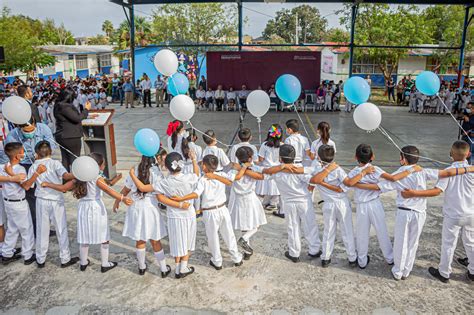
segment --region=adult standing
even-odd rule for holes
[[[124,95],[125,100],[125,104],[126,108],[130,108],[128,107],[134,108],[134,95],[133,97],[134,89],[133,85],[130,81],[130,79],[131,78],[127,77],[124,82],[122,87]]]
[[[152,107],[151,104],[151,89],[152,85],[151,81],[147,75],[146,72],[145,74],[144,72],[142,81],[140,83],[140,87],[143,92],[143,101],[144,107],[147,107],[147,103],[150,108]]]
[[[393,80],[391,79],[389,79],[387,83],[388,100],[390,103],[391,96],[392,98],[395,103],[395,84]]]
[[[112,99],[113,101],[117,101],[119,98],[119,87],[120,79],[119,79],[117,74],[114,74],[112,81]],[[105,89],[105,86],[104,87]]]
[[[165,84],[164,80],[162,79],[160,75],[158,75],[156,80],[154,84],[154,86],[156,90],[156,107],[162,107],[164,106]]]
[[[37,122],[41,122],[39,111],[36,105],[32,103],[33,95],[33,94],[30,87],[26,85],[22,85],[18,86],[17,91],[18,96],[24,98],[29,104],[31,108],[32,116],[35,120]]]
[[[201,76],[201,79],[199,83],[199,87],[201,87],[205,92],[207,89],[207,81],[205,77],[203,76]]]
[[[56,120],[56,132],[55,134],[56,140],[61,146],[62,165],[69,171],[76,155],[77,157],[81,154],[83,131],[82,124],[82,120],[87,118],[89,109],[91,108],[91,104],[89,102],[85,104],[84,110],[81,112],[73,105],[73,101],[76,96],[72,88],[67,88],[61,91],[55,104],[53,113]]]

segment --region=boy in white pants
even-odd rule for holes
[[[240,143],[233,145],[229,153],[229,158],[232,163],[239,163],[238,158],[237,160],[236,153],[237,149],[241,147],[246,146],[251,148],[253,152],[253,156],[254,162],[258,162],[258,151],[256,147],[252,144],[250,144],[251,138],[252,140],[251,130],[248,128],[241,128],[238,133],[238,137],[240,141]]]
[[[29,170],[28,175],[28,180],[25,184],[26,191],[33,185],[38,185],[35,191],[36,201],[36,227],[36,262],[39,269],[44,267],[49,244],[49,240],[50,222],[52,221],[56,229],[60,252],[61,268],[65,268],[73,265],[79,261],[79,257],[75,257],[71,258],[70,254],[66,215],[63,193],[46,186],[50,183],[58,185],[62,184],[63,178],[65,181],[74,179],[73,175],[67,172],[62,163],[51,158],[51,147],[49,141],[41,141],[36,144],[35,150],[37,158]]]
[[[302,164],[306,159],[311,165],[310,154],[310,144],[308,138],[302,135],[299,131],[299,122],[295,119],[291,119],[286,122],[286,131],[288,136],[285,140],[285,144],[292,145],[295,150],[295,157],[294,164]]]
[[[213,155],[207,155],[203,157],[202,168],[204,175],[198,181],[195,191],[188,195],[177,198],[172,198],[174,201],[181,202],[201,197],[201,209],[203,212],[203,220],[208,241],[208,245],[212,255],[209,264],[217,270],[221,270],[223,261],[220,249],[219,232],[227,246],[232,259],[236,267],[241,266],[243,262],[242,255],[238,250],[237,243],[232,226],[231,218],[226,203],[226,197],[225,186],[233,184],[231,180],[224,172],[216,172],[219,162],[218,158]]]
[[[275,181],[281,194],[281,206],[284,210],[286,220],[288,236],[288,251],[285,252],[285,257],[296,263],[300,261],[301,247],[301,230],[308,243],[309,248],[308,255],[312,258],[316,258],[321,256],[320,246],[321,246],[319,235],[318,227],[316,223],[316,217],[312,202],[311,194],[308,189],[311,177],[311,175],[305,174],[296,174],[294,170],[298,167],[294,164],[296,151],[293,146],[286,144],[280,147],[279,154],[282,165],[264,169],[263,174],[274,174],[268,177]],[[280,172],[280,171],[288,170],[288,172]]]
[[[5,241],[2,250],[2,263],[5,265],[17,259],[15,252],[15,247],[18,237],[21,236],[22,240],[22,255],[24,259],[24,264],[29,265],[36,260],[33,250],[34,248],[34,236],[31,216],[26,198],[25,190],[19,183],[11,182],[5,182],[3,185],[3,191],[4,207],[8,222],[8,226],[5,237]],[[24,156],[24,150],[21,143],[16,142],[12,142],[5,145],[5,153],[10,159],[9,171],[7,172],[4,168],[0,169],[0,176],[9,176],[9,173],[17,174],[26,174],[26,169],[19,164]]]
[[[444,283],[448,282],[452,270],[451,266],[459,235],[461,232],[463,244],[469,261],[467,276],[469,280],[474,281],[474,174],[470,173],[462,176],[458,176],[440,179],[434,189],[424,190],[407,190],[401,193],[404,198],[429,197],[434,197],[444,192],[443,219],[441,257],[438,269],[431,266],[428,270],[431,275]],[[469,144],[463,141],[457,141],[452,145],[451,152],[451,156],[455,162],[447,169],[457,169],[458,174],[461,169],[465,172],[474,170],[474,166],[470,166],[466,160],[469,156],[470,152]]]

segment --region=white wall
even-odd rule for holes
[[[346,80],[348,75],[348,59],[344,60],[344,54],[337,54],[333,52],[331,48],[325,47],[321,52],[321,80],[332,80],[336,82],[340,80]],[[345,63],[343,65],[343,59]]]
[[[397,80],[399,81],[404,78],[402,77],[405,76],[412,75],[413,79],[418,74],[426,70],[426,60],[427,58],[423,56],[407,56],[409,57],[402,58],[400,59],[398,67],[398,73]]]

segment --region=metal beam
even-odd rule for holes
[[[350,47],[349,58],[349,78],[352,77],[353,73],[353,66],[354,50],[355,44],[354,46],[355,28],[358,9],[358,4],[353,4],[351,8],[351,21],[350,38],[349,49]]]
[[[243,10],[242,1],[240,0],[237,1],[238,11],[238,43],[239,51],[243,50],[242,49],[243,43]]]
[[[130,69],[132,73],[132,83],[133,87],[135,87],[136,77],[135,68],[136,70],[135,59],[135,27],[134,6],[134,0],[129,0],[129,4],[130,4],[129,8],[130,24],[130,45],[131,61],[131,65]]]
[[[458,71],[458,87],[462,87],[463,82],[461,82],[463,69],[465,53],[465,47],[467,31],[469,24],[470,20],[469,16],[470,8],[468,5],[465,10],[465,14],[463,28],[462,38],[461,43],[459,60]]]

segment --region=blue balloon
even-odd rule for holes
[[[185,74],[179,73],[174,73],[168,80],[168,89],[167,87],[168,92],[174,96],[175,96],[188,93],[189,85],[189,81]]]
[[[275,88],[277,96],[285,103],[291,104],[298,100],[301,94],[301,84],[299,80],[294,75],[288,74],[284,74],[279,77],[276,82]]]
[[[429,96],[432,96],[438,93],[440,89],[440,85],[441,83],[439,77],[434,73],[430,71],[423,71],[423,72],[419,74],[416,78],[415,84],[417,89],[422,93]]]
[[[357,105],[364,103],[369,99],[370,93],[370,87],[366,80],[361,77],[355,76],[350,78],[345,82],[343,86],[344,94],[345,98],[350,102]]]
[[[149,157],[153,157],[158,151],[160,147],[160,140],[158,134],[153,130],[148,128],[144,128],[137,131],[134,138],[134,144],[137,150],[143,155]]]

